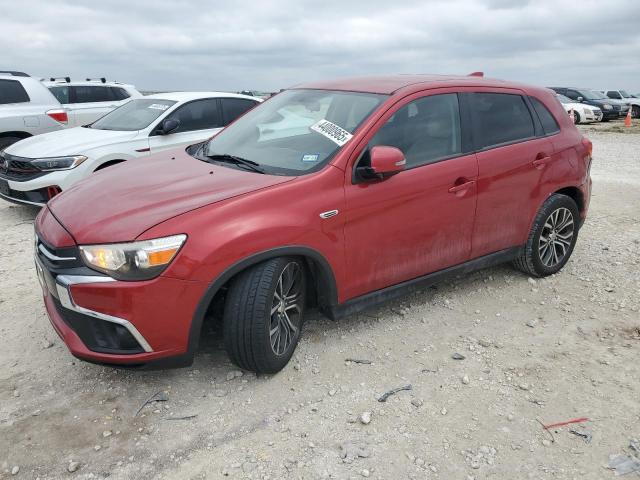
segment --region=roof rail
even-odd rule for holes
[[[468,76],[475,77],[484,77],[484,72],[480,71],[476,71],[469,74],[468,75]]]
[[[100,81],[102,83],[106,83],[106,79],[105,77],[102,77],[98,78],[86,78],[86,81]]]
[[[50,81],[56,81],[63,80],[67,83],[70,83],[71,81],[70,77],[68,76],[64,77],[50,77]]]
[[[0,71],[0,74],[5,74],[13,76],[24,77],[30,77],[30,75],[26,73],[18,71]]]

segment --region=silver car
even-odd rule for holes
[[[20,140],[31,136],[63,129],[67,126],[68,116],[66,111],[54,96],[40,81],[21,72],[8,72],[0,71],[0,152],[8,146]]]

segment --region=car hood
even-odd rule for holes
[[[144,159],[130,161],[95,173],[52,199],[48,204],[50,211],[69,232],[79,244],[93,244],[131,241],[153,226],[171,218],[206,205],[292,180],[294,177],[265,175],[229,167],[213,165],[193,158],[181,149],[161,153]]]
[[[27,138],[7,148],[7,153],[20,157],[31,158],[41,158],[70,155],[86,154],[91,148],[102,147],[109,144],[132,140],[137,136],[138,131],[120,131],[102,130],[80,127],[76,127],[52,132]]]

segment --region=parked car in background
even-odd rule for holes
[[[288,364],[300,337],[307,308],[315,307],[336,320],[416,288],[423,288],[440,280],[511,260],[525,274],[542,277],[558,272],[570,258],[589,206],[592,144],[578,131],[550,90],[476,77],[402,75],[336,80],[303,85],[274,96],[199,146],[162,152],[142,162],[129,162],[92,176],[51,200],[36,218],[36,263],[47,312],[55,329],[76,357],[98,363],[153,367],[184,366],[193,360],[205,316],[216,316],[222,320],[225,347],[233,362],[247,370],[274,374]],[[257,125],[273,126],[264,138]]]
[[[602,111],[597,107],[577,102],[561,94],[555,94],[569,115],[573,110],[574,124],[597,122],[601,121],[603,116]]]
[[[68,117],[66,112],[58,101],[40,81],[22,72],[10,72],[2,71],[0,75],[0,151],[19,140],[36,135],[63,129],[67,126]]]
[[[48,81],[43,81],[44,85],[49,89],[67,111],[68,117],[68,125],[72,127],[89,124],[125,103],[131,98],[138,98],[142,96],[133,85],[107,81],[105,78],[89,79],[82,81],[73,81],[68,77],[62,78],[52,78]]]
[[[640,99],[624,90],[612,90],[601,90],[600,92],[612,99],[624,102],[630,106],[632,110],[632,116],[635,118],[640,118]]]
[[[0,156],[0,197],[10,201],[42,206],[51,198],[94,172],[119,163],[143,157],[166,149],[190,145],[205,140],[246,111],[259,103],[259,99],[233,94],[213,92],[193,93],[180,92],[155,95],[133,99],[89,125],[64,130],[26,139],[7,148]]]
[[[602,121],[607,121],[617,119],[622,115],[621,111],[621,107],[616,101],[606,98],[601,93],[582,88],[562,87],[549,87],[557,93],[561,94],[579,103],[582,103],[600,108],[603,114]]]

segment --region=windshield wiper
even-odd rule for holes
[[[251,160],[246,159],[236,156],[228,154],[214,154],[210,155],[205,155],[206,158],[216,161],[231,163],[244,166],[253,171],[264,174],[266,173],[264,169],[260,167],[260,164]]]

